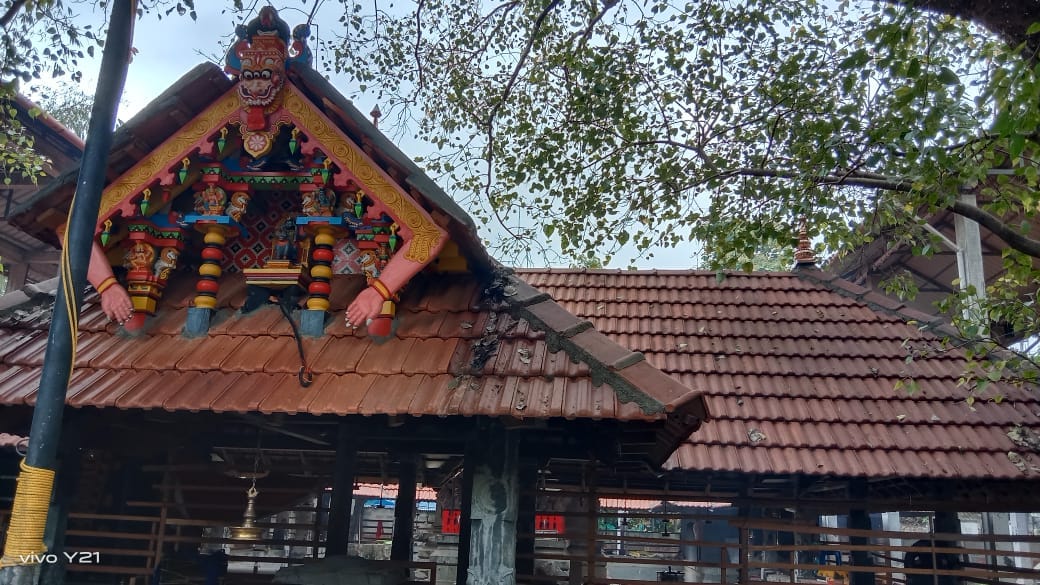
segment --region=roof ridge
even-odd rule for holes
[[[511,273],[502,273],[488,287],[492,298],[501,296],[500,300],[512,316],[527,321],[533,330],[544,332],[550,351],[564,351],[574,360],[587,363],[594,385],[606,383],[612,387],[620,401],[636,403],[644,413],[663,415],[681,411],[695,416],[701,421],[708,420],[709,413],[702,395],[645,361],[644,355],[622,346],[594,328],[590,321],[580,318],[566,310],[549,295],[537,289]]]
[[[828,290],[841,296],[853,299],[865,305],[873,311],[895,317],[908,324],[917,324],[922,331],[966,341],[947,319],[939,315],[932,315],[908,306],[902,302],[863,286],[854,283],[837,275],[812,266],[796,269],[793,273],[802,280],[821,286]]]

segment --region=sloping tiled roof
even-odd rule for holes
[[[964,363],[963,352],[952,350],[907,361],[906,339],[918,346],[939,339],[919,326],[930,317],[904,308],[898,303],[812,269],[795,273],[734,273],[719,281],[713,272],[677,271],[626,271],[522,270],[520,276],[621,345],[644,354],[648,362],[705,396],[713,419],[682,444],[665,466],[690,470],[747,473],[926,478],[1027,478],[1040,474],[1040,456],[1014,443],[1006,434],[1018,425],[1040,433],[1040,397],[1033,391],[997,384],[989,390],[1004,397],[1001,402],[981,399],[969,407],[964,388],[957,385]],[[899,379],[916,379],[920,390],[912,395],[895,387]]]
[[[324,336],[301,342],[315,376],[312,387],[301,388],[297,378],[301,366],[292,329],[277,306],[268,305],[246,315],[238,311],[247,296],[244,280],[230,273],[223,278],[216,317],[206,338],[188,339],[181,334],[194,291],[191,275],[171,279],[158,314],[137,337],[127,336],[106,320],[94,295],[87,297],[81,318],[79,343],[67,403],[74,407],[108,407],[145,410],[333,414],[441,416],[505,416],[519,419],[572,418],[665,421],[678,403],[703,418],[703,403],[675,381],[635,360],[620,365],[600,362],[598,352],[631,354],[613,343],[590,349],[585,340],[569,340],[550,349],[543,332],[534,341],[526,336],[532,327],[512,300],[492,309],[482,308],[478,281],[470,275],[428,275],[409,286],[399,306],[396,338],[377,344],[362,330],[346,329],[342,316],[345,305],[363,285],[363,277],[336,277],[331,300],[334,315]],[[0,405],[33,404],[44,358],[49,312],[20,310],[0,315]],[[542,300],[531,309],[547,309],[556,303]]]

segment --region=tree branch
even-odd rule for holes
[[[1010,226],[998,217],[975,206],[957,201],[947,208],[952,212],[973,220],[993,233],[1014,249],[1035,258],[1040,258],[1040,242],[1028,237]]]
[[[25,5],[27,0],[15,0],[5,13],[0,18],[0,27],[6,27],[15,17],[20,9]]]
[[[770,169],[738,168],[721,173],[711,178],[721,178],[737,176],[805,180],[821,185],[841,185],[880,189],[903,192],[911,191],[912,184],[908,179],[887,177],[873,173],[853,172],[843,175],[830,174],[824,175],[806,175],[788,171]],[[950,212],[971,219],[987,229],[1006,243],[1010,248],[1035,258],[1040,258],[1040,240],[1030,238],[1009,225],[999,217],[980,208],[960,201],[955,201],[944,208]]]

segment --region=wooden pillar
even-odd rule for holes
[[[8,265],[8,272],[7,277],[6,290],[0,290],[0,294],[21,289],[26,285],[27,276],[29,265],[28,261],[23,262],[19,261]]]
[[[417,481],[416,458],[414,454],[409,453],[401,457],[398,481],[398,493],[395,504],[394,515],[394,528],[390,556],[391,560],[412,561],[412,555],[415,516],[416,486]]]
[[[521,458],[519,466],[519,482],[520,494],[518,504],[516,559],[516,574],[524,576],[534,575],[534,564],[537,498],[538,466],[536,460],[529,458]]]
[[[348,554],[349,532],[351,524],[351,511],[353,500],[353,490],[357,449],[356,433],[349,423],[341,421],[338,426],[337,444],[335,466],[333,473],[333,490],[331,496],[329,518],[326,540],[326,557]]]
[[[467,468],[472,467],[473,471],[470,511],[469,556],[466,585],[516,585],[515,563],[517,516],[519,495],[518,458],[516,442],[499,423],[491,422],[481,435],[479,443],[471,451],[475,459],[464,462]]]
[[[848,528],[862,530],[872,530],[869,514],[863,509],[852,509],[849,513]],[[862,502],[866,500],[868,493],[866,482],[857,478],[849,483],[849,499],[856,502]],[[851,571],[850,576],[851,585],[873,585],[875,581],[875,575],[871,572],[863,572]],[[873,557],[869,551],[855,551],[851,553],[851,565],[856,566],[873,566]],[[869,538],[861,536],[850,536],[850,544],[856,546],[869,545]]]
[[[472,437],[467,445],[464,457],[461,492],[460,513],[460,526],[458,544],[458,555],[456,581],[456,585],[466,585],[467,581],[470,562],[471,534],[471,514],[474,489],[474,467],[478,458],[476,437]]]
[[[568,585],[582,585],[590,569],[586,566],[587,552],[587,547],[592,546],[588,539],[589,537],[587,507],[583,498],[573,496],[566,499],[565,512],[568,512],[565,525],[567,544],[565,551],[570,560],[569,562]]]

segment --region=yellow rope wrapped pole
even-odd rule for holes
[[[78,310],[81,305],[91,247],[94,239],[102,190],[106,175],[108,153],[112,142],[112,133],[130,59],[133,23],[136,16],[136,0],[114,0],[113,5],[84,151],[63,243],[59,285],[49,333],[40,385],[34,410],[26,459],[22,465],[0,570],[0,582],[4,585],[32,585],[38,580],[41,553],[45,552],[44,535],[54,483],[56,462],[61,433],[64,404],[74,361],[78,322]]]
[[[21,465],[3,558],[0,561],[0,566],[28,565],[37,563],[38,556],[46,552],[46,547],[42,538],[45,528],[55,475],[53,470],[31,467],[23,460]]]

